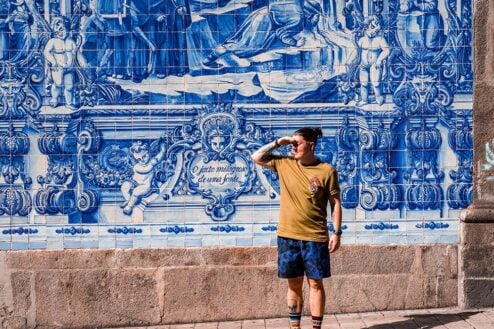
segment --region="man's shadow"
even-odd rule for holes
[[[389,329],[393,328],[414,329],[416,328],[425,329],[437,328],[439,326],[454,322],[466,320],[471,316],[483,312],[481,311],[474,311],[476,312],[446,313],[415,314],[406,315],[404,317],[409,319],[388,323],[378,324],[370,326],[366,329]]]

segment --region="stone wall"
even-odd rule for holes
[[[255,149],[304,125],[320,126],[325,132],[316,154],[337,168],[342,186],[344,246],[334,257],[332,279],[328,281],[328,313],[449,306],[492,306],[494,302],[491,264],[494,257],[494,161],[486,150],[493,150],[492,108],[494,63],[493,2],[488,0],[437,0],[429,12],[400,0],[363,0],[358,7],[351,1],[307,1],[303,20],[295,11],[292,18],[303,22],[293,40],[264,43],[275,31],[260,32],[255,49],[242,49],[211,59],[217,47],[268,15],[265,1],[183,1],[182,14],[165,12],[171,7],[163,0],[132,1],[133,11],[115,1],[29,0],[17,3],[2,1],[0,18],[17,17],[16,24],[2,24],[0,55],[0,324],[5,328],[93,327],[234,319],[285,315],[285,285],[276,279],[276,227],[279,204],[279,184],[277,176],[251,164],[250,155]],[[54,28],[78,47],[68,47],[65,52],[76,60],[68,65],[63,82],[56,84],[57,72],[48,55],[57,39]],[[376,30],[384,62],[372,61],[374,73],[356,55],[363,51],[369,26]],[[153,182],[134,196],[135,184],[148,181],[138,174],[137,159],[155,157],[159,163],[149,174]],[[147,41],[129,23],[138,16]],[[161,14],[176,18],[177,26],[165,26]],[[473,201],[473,205],[463,214],[460,234],[459,213]],[[242,50],[254,50],[248,57]],[[475,33],[475,53],[471,48]],[[472,67],[474,53],[475,82]]]
[[[9,251],[0,253],[0,320],[1,328],[88,328],[133,325],[149,325],[286,316],[285,300],[286,290],[285,282],[276,278],[276,249],[271,247],[229,248],[187,248],[144,250],[139,249],[48,251]],[[326,312],[331,313],[457,306],[457,247],[452,245],[380,246],[353,246],[343,246],[332,258],[332,278],[326,281],[328,300]]]

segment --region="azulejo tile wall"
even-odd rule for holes
[[[268,246],[275,241],[279,196],[278,176],[253,164],[249,155],[261,145],[306,125],[322,127],[325,135],[318,146],[317,155],[338,168],[344,208],[344,243],[457,243],[459,214],[472,200],[472,0],[58,0],[0,0],[0,249],[122,248],[196,246]]]

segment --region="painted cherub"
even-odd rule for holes
[[[75,76],[74,60],[76,55],[76,43],[69,37],[68,20],[64,17],[54,17],[52,24],[52,28],[54,35],[47,43],[44,49],[44,54],[45,58],[49,64],[49,69],[52,81],[50,106],[57,107],[60,94],[62,90],[64,95],[66,106],[72,109],[76,109],[75,100],[74,82]]]
[[[153,182],[157,166],[165,156],[166,151],[165,144],[162,136],[159,141],[160,145],[160,150],[155,156],[151,158],[150,150],[149,144],[141,141],[137,141],[133,143],[130,149],[131,155],[134,160],[132,181],[125,181],[121,187],[121,191],[126,201],[120,205],[125,215],[131,215],[134,207],[146,196],[151,192]]]
[[[368,95],[370,84],[373,88],[376,102],[381,106],[384,102],[384,98],[381,89],[381,82],[382,78],[384,61],[387,59],[390,53],[389,45],[385,39],[380,33],[381,29],[381,24],[378,17],[374,15],[372,15],[365,19],[365,33],[358,41],[358,46],[361,52],[360,56],[359,75],[361,85],[360,89],[361,93],[361,98],[358,105],[363,105],[368,103]]]

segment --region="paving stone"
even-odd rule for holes
[[[492,321],[494,322],[494,312],[493,310],[489,310],[482,313]]]
[[[459,315],[455,314],[437,314],[436,316],[439,320],[446,328],[451,329],[473,329],[474,327],[469,324],[462,319]]]
[[[242,327],[242,322],[240,321],[230,321],[226,322],[222,322],[218,323],[218,329],[241,329]]]
[[[261,319],[263,320],[246,320],[242,321],[242,329],[266,329],[265,322],[265,320]]]
[[[387,312],[383,312],[383,315],[386,320],[399,320],[408,319],[407,314],[402,311],[391,311]]]
[[[362,322],[340,322],[340,328],[343,329],[359,329],[366,328],[365,324]]]
[[[415,329],[419,328],[415,323],[411,322],[406,322],[402,323],[394,324],[392,326],[393,329]]]
[[[434,315],[430,314],[419,314],[415,315],[411,315],[411,319],[416,323],[419,328],[429,328],[446,329],[446,327],[442,325],[442,324]]]
[[[199,323],[195,324],[194,329],[217,329],[218,327],[218,323],[216,322],[211,322],[207,323]]]
[[[378,312],[374,313],[363,313],[361,314],[361,318],[364,323],[367,327],[372,327],[372,326],[385,323],[385,318],[383,314]]]
[[[343,319],[356,319],[361,320],[361,314],[357,313],[346,313],[344,314],[336,314],[335,316],[338,320]]]
[[[312,326],[312,321],[311,317],[307,316],[303,316],[301,320],[301,327],[307,327]]]
[[[340,327],[335,315],[325,315],[324,318],[322,326],[322,329],[336,329],[340,328]]]
[[[360,314],[356,314],[354,313],[352,314],[337,314],[336,317],[341,329],[361,329],[366,327],[360,316]]]
[[[390,326],[395,329],[415,329],[417,328],[417,324],[404,312],[385,312],[384,315],[383,325]],[[382,327],[377,327],[380,328]]]
[[[266,328],[269,329],[284,329],[288,328],[288,319],[286,318],[278,318],[276,319],[266,319],[265,324]]]
[[[194,324],[180,324],[178,325],[170,325],[170,329],[194,329]]]
[[[487,324],[492,324],[491,320],[484,312],[480,311],[475,311],[477,312],[471,312],[459,313],[459,316],[465,321],[471,324],[475,327],[478,325]]]
[[[474,322],[472,322],[466,321],[476,329],[492,329],[494,328],[494,324],[492,322],[488,323]]]

